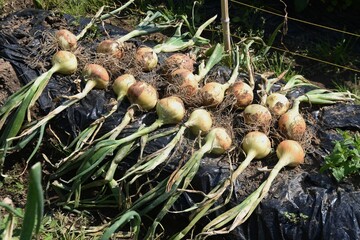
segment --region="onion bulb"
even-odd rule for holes
[[[293,106],[293,107],[280,117],[278,124],[281,132],[282,133],[289,139],[294,140],[301,140],[303,137],[306,131],[306,123],[304,119],[300,113],[299,112],[299,107],[300,101],[294,101]]]
[[[136,81],[133,75],[129,74],[123,74],[115,79],[112,86],[114,92],[116,93],[117,97],[117,101],[119,101],[123,99],[127,94],[128,90],[129,89],[131,85],[133,85]]]
[[[237,81],[239,82],[235,82],[230,88],[228,92],[230,94],[235,97],[236,101],[234,105],[235,107],[239,109],[243,109],[252,103],[254,97],[253,92],[253,90],[249,85],[242,81]]]
[[[278,160],[284,162],[283,165],[293,167],[295,167],[299,165],[304,163],[305,152],[304,151],[302,147],[297,141],[291,140],[283,140],[278,146],[276,151],[277,157],[280,159]]]
[[[99,44],[97,47],[97,53],[100,53],[109,54],[116,58],[120,59],[123,57],[124,53],[123,44],[116,41],[114,40],[108,39],[99,43]]]
[[[222,154],[226,151],[229,150],[232,144],[232,140],[230,136],[225,129],[221,127],[216,127],[218,128],[213,128],[207,135],[205,139],[206,143],[207,142],[212,139],[213,139],[211,151],[211,153],[218,154]]]
[[[55,71],[60,73],[63,74],[68,75],[74,73],[77,69],[77,65],[78,65],[76,56],[72,53],[68,51],[61,51],[63,50],[56,52],[53,56],[51,61],[53,66],[56,70]]]
[[[261,105],[257,104],[251,104],[246,107],[243,112],[244,122],[249,125],[255,127],[259,127],[262,131],[266,131],[265,132],[269,130],[272,118],[270,111],[265,107]]]
[[[152,86],[146,82],[138,81],[130,86],[127,93],[127,96],[129,100],[132,104],[136,104],[140,106],[142,109],[147,111],[152,109],[155,107],[158,100],[158,93],[156,89]]]
[[[74,51],[77,47],[77,37],[71,32],[65,29],[60,29],[62,30],[58,30],[55,34],[56,40],[57,38],[58,45],[61,50]]]
[[[175,124],[181,122],[185,115],[185,109],[184,105],[182,101],[179,97],[174,96],[170,96],[170,97],[163,98],[158,101],[156,105],[156,111],[159,119],[165,124]]]
[[[198,86],[198,82],[196,79],[194,74],[189,70],[184,68],[173,70],[170,76],[170,81],[174,84],[180,88],[181,92],[190,97],[195,95],[198,91],[199,87]]]
[[[105,68],[97,64],[88,64],[84,67],[83,74],[84,78],[87,82],[91,81],[94,82],[94,88],[103,89],[104,89],[108,86],[110,78]]]
[[[223,100],[225,95],[225,91],[228,87],[229,86],[216,82],[210,82],[208,83],[207,83],[202,87],[200,91],[202,99],[202,104],[205,106],[216,106],[220,104]]]
[[[140,66],[143,71],[150,71],[157,67],[158,59],[157,55],[151,47],[145,46],[141,46],[137,49],[135,59],[137,64]]]
[[[189,70],[191,72],[195,71],[194,70],[194,65],[195,61],[187,55],[182,53],[177,53],[173,54],[165,60],[162,66],[162,71],[166,74],[171,74],[171,73],[173,70],[181,68]]]
[[[190,115],[188,120],[187,121],[184,125],[189,128],[191,132],[195,135],[201,134],[205,134],[209,132],[211,128],[213,123],[211,115],[207,110],[198,108],[200,109],[195,109]]]
[[[246,134],[242,141],[242,148],[246,154],[246,158],[245,159],[237,168],[234,172],[231,177],[231,182],[234,182],[238,177],[250,163],[253,159],[261,159],[266,157],[271,151],[271,143],[269,139],[266,134],[263,133],[258,131],[253,131]]]
[[[278,93],[271,93],[266,99],[266,105],[270,111],[272,113],[277,116],[281,116],[283,114],[288,110],[290,106],[290,102],[289,101],[286,97],[285,95]]]

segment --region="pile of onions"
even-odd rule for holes
[[[241,203],[218,216],[205,226],[202,231],[201,235],[205,235],[226,234],[233,230],[240,225],[246,221],[262,200],[268,193],[270,189],[272,183],[282,168],[286,166],[295,167],[303,163],[304,161],[305,153],[302,147],[298,142],[291,140],[284,140],[279,144],[277,148],[276,153],[279,159],[277,163],[271,171],[267,179],[260,185],[258,189],[251,194]],[[230,220],[234,220],[230,226],[223,228]]]
[[[209,214],[208,210],[209,210],[214,203],[221,197],[231,183],[234,183],[238,177],[250,163],[254,159],[261,159],[266,157],[270,153],[271,149],[271,144],[269,139],[265,134],[260,132],[255,131],[247,134],[244,138],[242,142],[242,148],[245,152],[247,154],[245,159],[232,174],[231,177],[220,183],[211,191],[206,195],[212,197],[206,197],[201,203],[196,210],[195,215],[191,216],[191,220],[189,224],[180,232],[176,234],[169,239],[173,240],[178,240],[183,238],[191,229],[204,215]],[[223,219],[224,223],[228,219]]]
[[[73,73],[77,70],[77,59],[73,53],[66,51],[59,51],[51,58],[52,66],[49,70],[30,82],[8,98],[7,100],[1,108],[0,113],[1,118],[0,123],[0,129],[7,122],[0,138],[0,148],[3,148],[8,140],[8,146],[10,147],[12,143],[8,139],[15,137],[23,126],[23,121],[24,123],[26,112],[29,123],[31,121],[30,112],[31,108],[36,102],[45,88],[51,77],[55,73],[60,73],[65,75],[69,75]],[[15,109],[17,110],[11,115],[11,119],[7,119]],[[3,151],[1,154],[6,155]]]
[[[282,115],[281,116],[278,122],[279,128],[281,132],[286,138],[294,140],[301,140],[303,137],[306,131],[306,123],[304,119],[300,113],[299,112],[299,107],[300,101],[296,100],[293,104],[292,108]]]
[[[182,193],[182,191],[178,191],[179,186],[182,189],[186,189],[197,172],[199,168],[202,157],[206,153],[222,154],[226,151],[229,150],[232,144],[232,141],[230,136],[225,129],[220,127],[217,127],[210,130],[210,132],[206,135],[205,139],[205,143],[200,149],[193,153],[189,160],[181,168],[174,172],[172,174],[168,180],[166,188],[166,192],[156,198],[158,199],[152,199],[151,208],[148,206],[140,213],[143,214],[155,207],[154,203],[159,204],[159,200],[163,201],[165,195],[168,198],[164,206],[160,211],[157,216],[154,220],[152,226],[149,228],[145,238],[150,239],[154,239],[155,235],[156,229],[162,219],[168,212],[171,207],[174,203],[180,196]],[[159,185],[164,183],[162,181]],[[143,198],[147,197],[145,194]],[[136,210],[135,208],[130,210]]]
[[[40,119],[37,123],[24,131],[20,136],[21,137],[28,135],[34,132],[34,131],[48,122],[53,118],[66,109],[76,103],[82,99],[93,89],[106,89],[109,83],[110,78],[108,73],[105,68],[97,64],[87,64],[84,68],[82,74],[86,82],[85,86],[81,92],[77,94],[71,96],[67,96],[68,100],[63,103],[59,106],[53,110],[44,117]]]
[[[243,114],[244,122],[251,127],[254,127],[264,132],[266,132],[270,129],[272,118],[272,116],[269,110],[265,107],[259,104],[250,104],[244,109]]]
[[[177,145],[183,136],[186,129],[188,129],[196,136],[205,134],[209,132],[212,126],[212,119],[211,115],[207,110],[203,109],[195,109],[190,115],[188,120],[181,126],[179,130],[175,136],[166,146],[159,150],[155,156],[151,153],[150,157],[145,160],[138,162],[134,165],[128,170],[126,172],[123,177],[119,180],[120,182],[127,178],[131,177],[130,184],[134,183],[134,181],[144,174],[153,170],[158,166],[168,160],[170,154]]]
[[[191,70],[181,67],[176,69],[171,72],[169,81],[179,87],[180,94],[184,98],[188,99],[194,96],[198,92],[199,88],[199,82],[204,79],[207,74],[216,64],[220,62],[224,55],[224,49],[221,44],[217,44],[206,64],[202,64],[199,68],[198,74],[194,75]]]

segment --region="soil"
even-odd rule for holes
[[[13,93],[17,91],[21,86],[20,82],[11,64],[3,59],[0,59],[0,107],[6,99]]]

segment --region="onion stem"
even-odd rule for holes
[[[153,48],[155,53],[166,52],[175,52],[183,50],[193,46],[199,42],[203,43],[207,43],[210,41],[206,39],[201,37],[203,30],[215,20],[217,16],[214,16],[208,20],[199,27],[196,32],[190,39],[187,39],[186,40],[187,36],[191,33],[187,32],[183,34],[181,32],[182,23],[178,26],[176,30],[174,35],[163,43],[157,45]]]

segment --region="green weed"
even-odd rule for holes
[[[320,172],[324,172],[325,170],[329,170],[338,182],[342,181],[346,178],[351,176],[360,174],[360,134],[358,133],[353,134],[347,131],[337,130],[342,135],[343,139],[338,141],[335,141],[335,145],[333,151],[329,155],[325,157],[325,164],[321,167]]]

